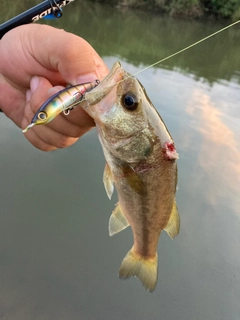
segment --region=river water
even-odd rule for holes
[[[108,237],[108,220],[116,202],[116,194],[112,202],[108,200],[102,182],[102,174],[105,162],[95,129],[88,133],[77,143],[68,149],[47,153],[37,150],[28,143],[19,129],[4,116],[0,115],[1,178],[0,193],[0,320],[107,320],[146,320],[235,320],[240,319],[240,113],[239,105],[240,97],[240,28],[237,26],[157,66],[139,74],[138,78],[143,84],[174,138],[180,157],[178,162],[179,174],[177,201],[181,218],[181,228],[179,236],[173,241],[163,232],[159,245],[159,278],[156,290],[151,294],[144,290],[139,280],[133,279],[123,281],[118,279],[118,269],[123,258],[132,245],[132,236],[130,228],[113,237]],[[177,20],[148,13],[128,10],[78,0],[66,7],[62,18],[48,23],[80,35],[94,46],[109,67],[118,59],[129,73],[135,73],[146,66],[171,54],[221,28],[225,25],[218,22],[204,22]],[[37,3],[33,1],[19,2],[6,0],[1,11],[1,22]]]

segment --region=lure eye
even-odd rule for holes
[[[136,97],[133,93],[129,93],[125,94],[122,98],[122,103],[124,107],[125,108],[130,111],[133,111],[137,109],[138,105],[138,101]]]
[[[46,112],[42,111],[40,112],[39,112],[37,116],[39,120],[46,120],[47,116]]]

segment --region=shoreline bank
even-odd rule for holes
[[[240,17],[240,0],[238,4],[235,0],[230,0],[224,3],[220,0],[90,0],[96,2],[100,2],[115,6],[121,8],[137,9],[162,14],[166,14],[172,17],[183,18],[191,18],[195,19],[202,18],[206,19],[206,18],[219,20],[226,19],[230,19],[233,21],[237,21]]]

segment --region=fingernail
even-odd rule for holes
[[[39,78],[38,76],[34,76],[34,78],[33,76],[30,82],[30,86],[31,92],[32,94],[37,88],[39,84]]]
[[[53,87],[48,90],[48,94],[51,95],[53,95],[58,92],[64,89],[66,87],[60,86],[57,86]]]
[[[99,78],[95,75],[97,74],[91,73],[83,75],[77,77],[76,82],[77,83],[73,85],[80,84],[88,82],[92,82],[98,79]]]
[[[27,90],[26,93],[26,101],[27,103],[30,99],[31,95],[31,90]]]

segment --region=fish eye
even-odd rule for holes
[[[122,98],[122,103],[124,107],[125,108],[130,111],[133,111],[137,109],[138,105],[138,101],[136,97],[133,93],[129,93],[125,94]]]
[[[39,120],[44,120],[48,117],[47,116],[46,112],[42,111],[40,112],[39,112],[37,116]]]

